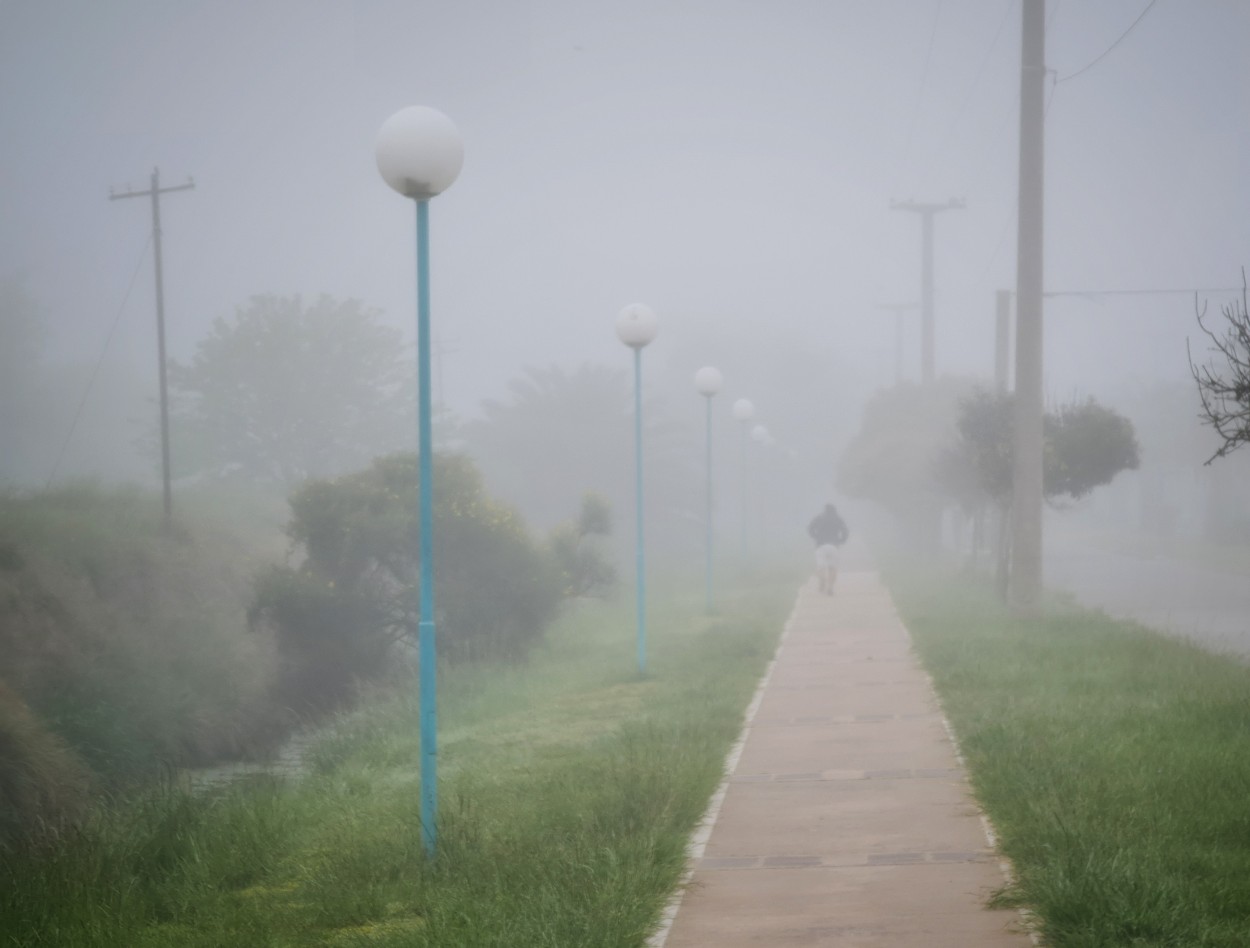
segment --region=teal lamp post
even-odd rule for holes
[[[749,399],[741,398],[734,402],[732,409],[733,416],[740,426],[741,475],[741,551],[744,567],[747,556],[747,496],[748,492],[747,475],[747,456],[746,449],[747,427],[755,416],[755,407]]]
[[[713,515],[712,462],[712,400],[722,387],[723,377],[719,370],[709,365],[697,370],[694,379],[695,388],[705,397],[706,407],[706,511],[705,515],[706,527],[706,550],[705,583],[706,612],[709,616],[713,610]]]
[[[616,329],[619,340],[634,350],[635,400],[636,508],[636,592],[637,656],[639,675],[646,675],[645,564],[643,480],[643,445],[642,438],[641,359],[642,349],[654,339],[658,331],[658,321],[654,312],[644,304],[636,303],[624,307],[617,316]]]
[[[758,461],[756,465],[757,477],[757,488],[754,506],[756,513],[756,528],[755,532],[757,555],[766,558],[769,545],[767,533],[768,520],[767,511],[769,492],[761,471],[761,465]],[[773,444],[773,439],[768,429],[763,424],[757,424],[751,430],[750,435],[752,440],[763,447]]]
[[[463,144],[458,129],[445,114],[429,107],[413,106],[394,113],[383,124],[376,137],[375,151],[378,171],[389,186],[414,202],[416,215],[416,265],[419,488],[419,547],[420,567],[418,645],[419,675],[419,712],[421,751],[421,788],[420,813],[423,845],[428,855],[433,855],[437,839],[437,755],[436,644],[434,612],[433,496],[430,361],[429,201],[454,183],[463,165]]]

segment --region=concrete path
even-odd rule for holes
[[[986,898],[1005,882],[927,677],[910,651],[909,638],[886,591],[874,572],[849,572],[840,577],[835,597],[822,596],[811,582],[801,590],[778,653],[750,714],[742,743],[731,756],[729,775],[693,845],[691,881],[668,928],[650,942],[668,948],[736,948],[742,946],[916,946],[924,948],[1027,948],[1031,943],[1016,912],[985,909]]]

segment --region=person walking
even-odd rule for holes
[[[837,575],[838,559],[838,547],[845,543],[849,534],[846,523],[836,510],[832,503],[827,503],[823,511],[812,520],[808,527],[808,534],[815,542],[816,571],[820,592],[832,596]]]

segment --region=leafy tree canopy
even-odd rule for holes
[[[954,379],[942,379],[926,385],[906,383],[878,392],[865,406],[860,429],[848,445],[840,461],[837,474],[837,488],[848,496],[875,501],[899,514],[908,515],[932,503],[944,493],[935,463],[955,434],[960,402],[972,389],[971,383]]]
[[[585,364],[571,371],[561,367],[530,368],[509,384],[510,398],[484,402],[479,419],[466,423],[463,430],[468,450],[480,466],[492,489],[522,510],[531,522],[548,529],[566,520],[570,511],[587,491],[603,497],[610,509],[633,510],[634,445],[632,387],[624,371]],[[688,434],[664,419],[658,405],[644,408],[648,509],[656,513],[658,536],[680,524],[692,498],[699,497]]]
[[[190,365],[171,364],[170,376],[178,422],[198,468],[218,473],[236,473],[292,485],[312,477],[327,477],[367,464],[371,458],[412,443],[413,375],[399,331],[379,323],[380,313],[355,300],[338,300],[324,294],[308,305],[300,296],[255,296],[230,319],[217,318],[209,335],[198,344]]]
[[[1043,492],[1048,499],[1078,499],[1110,481],[1122,470],[1138,468],[1139,449],[1131,420],[1089,399],[1071,403],[1043,416]],[[994,394],[979,388],[961,401],[956,441],[941,453],[938,463],[938,475],[949,495],[970,510],[987,501],[1002,507],[1009,505],[1013,484],[1014,398],[1008,394]]]
[[[305,558],[299,567],[274,568],[260,580],[253,618],[274,628],[284,664],[283,695],[293,706],[328,705],[343,699],[355,681],[380,676],[393,660],[395,643],[415,636],[419,612],[419,468],[415,454],[399,454],[376,459],[370,467],[335,479],[307,481],[292,497],[289,537]],[[435,616],[440,660],[519,659],[545,629],[561,599],[559,567],[512,509],[487,495],[474,464],[467,457],[440,455],[434,457]]]

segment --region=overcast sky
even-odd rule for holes
[[[435,327],[445,346],[445,397],[465,415],[528,365],[589,361],[628,366],[612,324],[624,303],[646,301],[660,314],[661,333],[647,355],[684,372],[731,351],[799,351],[866,382],[893,374],[893,318],[877,305],[919,298],[920,219],[889,208],[891,200],[966,198],[967,208],[937,217],[937,371],[991,374],[994,290],[1014,287],[1020,26],[1020,0],[210,0],[0,0],[0,275],[20,274],[53,323],[55,354],[94,361],[118,312],[123,320],[107,357],[144,366],[154,360],[147,202],[108,200],[109,189],[144,188],[154,165],[168,186],[194,176],[196,188],[163,199],[170,355],[186,359],[211,322],[258,293],[357,296],[407,331],[413,321],[412,209],[377,177],[372,147],[378,126],[399,107],[425,103],[447,112],[463,131],[467,158],[459,181],[432,205]],[[1046,60],[1060,82],[1048,85],[1046,283],[1049,290],[1226,287],[1250,259],[1250,74],[1245,67],[1250,5],[1239,0],[1160,0],[1128,36],[1087,72],[1065,80],[1110,49],[1149,0],[1050,0]],[[1191,298],[1176,296],[1048,301],[1047,392],[1101,394],[1131,378],[1186,377],[1184,338],[1193,332]],[[908,371],[915,375],[919,333],[916,314],[908,317]],[[744,370],[725,385],[766,405]]]

